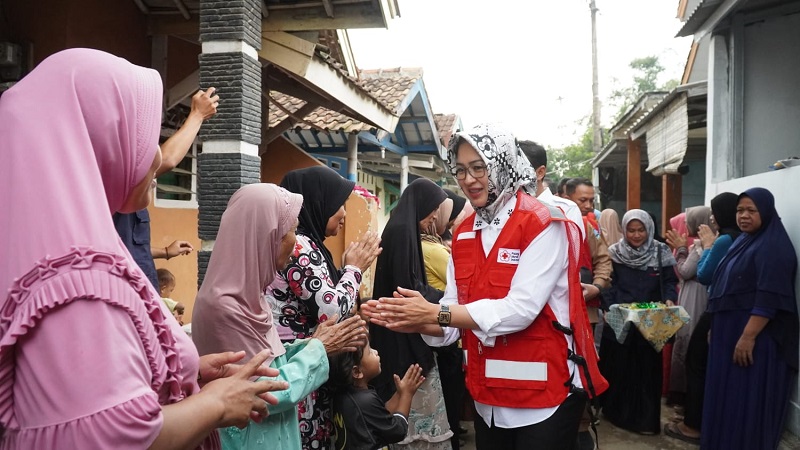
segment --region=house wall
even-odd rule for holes
[[[682,211],[689,207],[703,205],[705,200],[706,163],[705,160],[684,160],[684,163],[688,166],[689,170],[687,174],[682,176]]]
[[[800,128],[797,124],[800,117],[800,91],[797,87],[800,70],[800,52],[796,51],[800,43],[800,13],[772,18],[744,27],[744,86],[743,175],[751,175],[768,171],[768,167],[778,160],[793,156],[800,156]]]
[[[797,206],[797,192],[800,192],[800,167],[793,167],[772,172],[768,172],[717,183],[709,183],[710,190],[707,194],[706,205],[717,193],[728,192],[739,193],[751,187],[762,187],[770,190],[775,197],[775,206],[794,245],[796,251],[800,250],[800,210]],[[787,426],[792,433],[800,436],[800,395],[797,390],[800,386],[800,382],[795,378],[796,385],[790,400],[789,415],[787,419]],[[800,277],[795,278],[795,290],[800,293]]]
[[[707,164],[706,205],[716,194],[727,191],[738,193],[757,186],[769,189],[775,197],[775,205],[796,250],[800,249],[800,210],[797,206],[796,192],[800,189],[800,166],[770,172],[767,167],[777,160],[794,155],[800,156],[800,128],[796,125],[800,117],[800,93],[796,88],[797,73],[800,69],[800,57],[795,50],[800,42],[800,14],[768,18],[740,28],[735,25],[731,29],[713,37],[709,62],[709,123]],[[796,435],[800,435],[800,397],[797,384],[791,396],[787,428]],[[741,123],[736,123],[736,106],[742,109]],[[795,288],[800,293],[800,278],[795,278]],[[732,43],[738,40],[741,44],[738,53]],[[742,135],[737,137],[737,128],[742,130]]]
[[[139,11],[134,2],[111,2],[103,0],[39,0],[32,2],[25,0],[12,0],[2,2],[9,28],[4,34],[16,41],[31,43],[33,47],[32,57],[35,65],[50,55],[66,48],[85,47],[100,49],[125,58],[135,64],[150,67],[150,41],[146,35],[147,24],[145,15]],[[120,39],[120,30],[124,30],[126,38]]]
[[[323,164],[315,158],[290,142],[283,137],[279,137],[267,145],[262,144],[260,151],[262,152],[261,159],[261,181],[267,183],[279,184],[285,174],[289,171]]]

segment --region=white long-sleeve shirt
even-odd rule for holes
[[[560,323],[569,328],[568,242],[563,223],[553,222],[538,235],[522,253],[507,296],[500,301],[484,299],[466,305],[467,311],[480,329],[472,331],[484,346],[493,347],[496,337],[506,335],[526,329],[536,318],[545,305],[549,305]],[[558,408],[509,408],[483,404],[475,401],[476,411],[490,426],[493,419],[495,425],[502,428],[517,428],[542,422],[551,416]],[[481,230],[482,247],[486,256],[490,252],[509,217],[508,213],[515,206],[516,198],[512,198],[499,211],[493,220],[488,224],[476,218],[473,224],[473,231]],[[453,261],[451,256],[447,269],[447,286],[443,297],[439,303],[449,305],[458,303]],[[458,339],[460,329],[445,327],[444,336],[438,337],[422,335],[423,339],[431,346],[449,345]],[[577,387],[582,387],[580,377],[571,361],[567,360],[568,371],[575,374],[572,381]],[[572,337],[564,334],[568,347],[572,349]],[[458,240],[458,234],[452,238]]]

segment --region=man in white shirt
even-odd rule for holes
[[[526,140],[517,142],[519,146],[536,172],[536,196],[538,200],[547,205],[557,207],[562,210],[566,217],[571,221],[577,224],[581,232],[581,238],[585,239],[585,230],[584,223],[581,211],[577,204],[568,199],[556,196],[546,187],[543,181],[547,172],[547,154],[545,148],[533,141]]]

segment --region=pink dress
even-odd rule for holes
[[[76,250],[63,257],[42,261],[39,268],[22,277],[12,288],[10,296],[14,301],[8,303],[0,315],[0,420],[7,425],[0,449],[113,448],[118,450],[148,448],[159,435],[163,422],[160,405],[177,401],[199,391],[197,380],[199,357],[191,341],[161,302],[141,297],[145,290],[151,289],[138,270],[132,271],[121,257],[87,250]],[[214,431],[200,448],[219,448],[218,436]],[[86,266],[75,271],[76,264]]]

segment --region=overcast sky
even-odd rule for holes
[[[504,123],[519,139],[533,139],[549,147],[558,147],[577,141],[582,128],[577,122],[591,114],[591,22],[587,0],[398,0],[401,16],[391,21],[389,29],[349,30],[351,43],[359,69],[369,69],[403,67],[423,67],[423,78],[434,113],[459,114],[467,127],[487,121]],[[632,59],[652,55],[657,55],[666,69],[663,81],[681,76],[691,44],[691,38],[673,38],[681,26],[676,17],[679,0],[595,0],[599,11],[597,19],[600,97],[604,104],[602,125],[609,128],[616,110],[606,106],[605,100],[615,88],[631,85],[633,72],[627,66]]]

